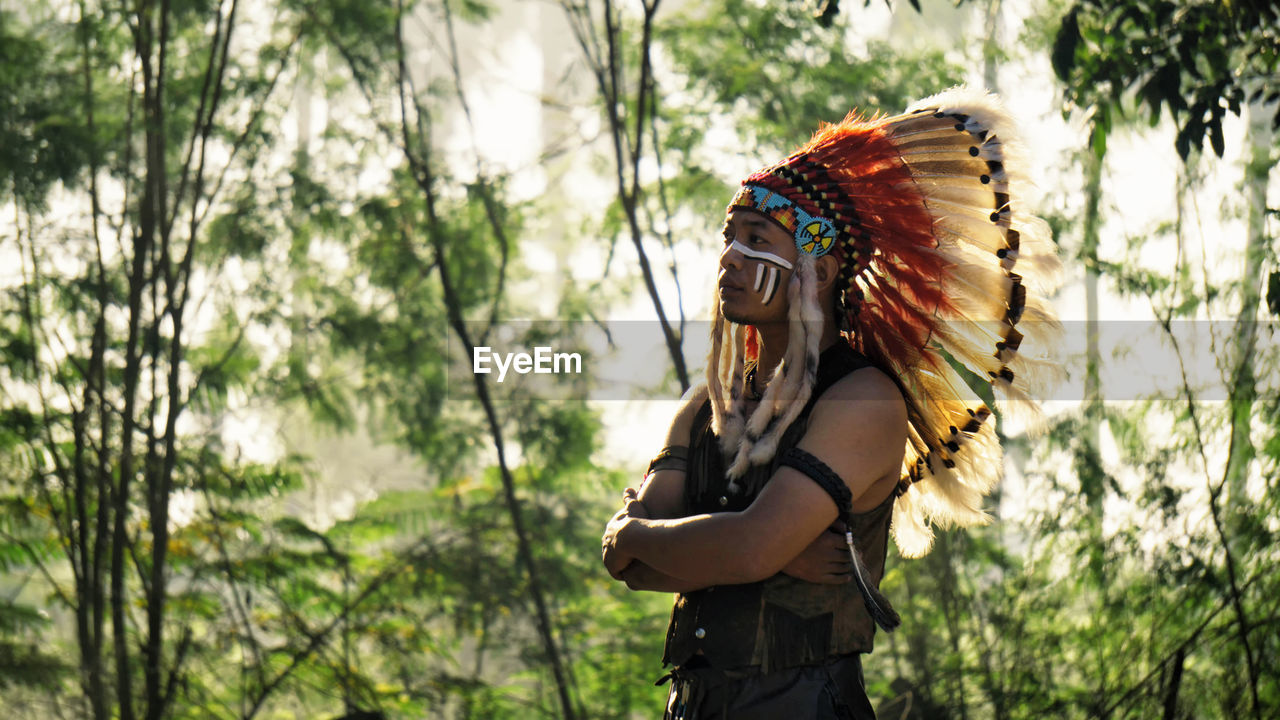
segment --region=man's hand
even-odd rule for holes
[[[623,580],[622,572],[633,562],[634,558],[619,547],[619,535],[627,525],[637,518],[648,518],[648,512],[643,503],[637,499],[637,491],[633,488],[627,488],[623,495],[623,507],[611,519],[607,525],[602,540],[602,557],[607,570],[614,579]]]
[[[843,521],[837,520],[825,531],[821,534],[783,569],[783,573],[808,582],[823,584],[842,584],[851,581],[851,561],[844,538],[846,527]]]
[[[646,519],[651,518],[648,509],[643,502],[638,499],[638,491],[634,488],[629,487],[624,490],[623,497],[623,510],[632,517]]]

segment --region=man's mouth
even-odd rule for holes
[[[731,279],[730,273],[722,271],[717,278],[718,289],[723,290],[741,291],[745,289],[744,285]]]

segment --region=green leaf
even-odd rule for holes
[[[1077,50],[1081,42],[1079,23],[1080,5],[1075,5],[1064,17],[1055,36],[1051,56],[1051,62],[1055,73],[1061,82],[1068,82],[1076,62]]]
[[[1215,155],[1221,158],[1224,152],[1224,141],[1221,118],[1221,115],[1215,115],[1209,123],[1210,138],[1211,146],[1214,151]]]

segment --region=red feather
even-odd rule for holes
[[[845,242],[838,242],[834,251],[842,267],[853,268],[850,253],[861,251],[865,260],[856,274],[849,274],[846,281],[876,288],[866,293],[854,317],[856,349],[882,366],[902,371],[905,363],[917,358],[937,324],[951,309],[941,285],[947,268],[945,260],[933,251],[938,245],[929,211],[896,147],[885,132],[883,119],[864,120],[852,112],[842,123],[822,126],[804,146],[785,160],[750,176],[746,181],[779,191],[812,215],[825,214],[805,193],[798,192],[778,171],[786,169],[808,177],[816,190],[838,193],[854,206],[858,218]],[[814,164],[824,167],[829,183],[812,176]]]

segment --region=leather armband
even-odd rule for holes
[[[646,478],[659,470],[672,470],[687,471],[689,448],[685,446],[669,446],[662,449],[651,461],[645,474]]]
[[[900,625],[900,617],[872,580],[870,573],[854,541],[850,525],[852,508],[852,493],[844,482],[829,466],[813,455],[795,446],[784,453],[778,465],[794,468],[814,481],[830,496],[837,506],[839,517],[846,523],[845,540],[851,559],[852,576],[858,587],[870,616],[884,631],[891,632]]]
[[[792,447],[784,453],[780,460],[780,465],[793,468],[810,478],[830,496],[837,508],[839,519],[848,521],[852,503],[852,493],[843,480],[826,464],[810,453],[797,447]]]

